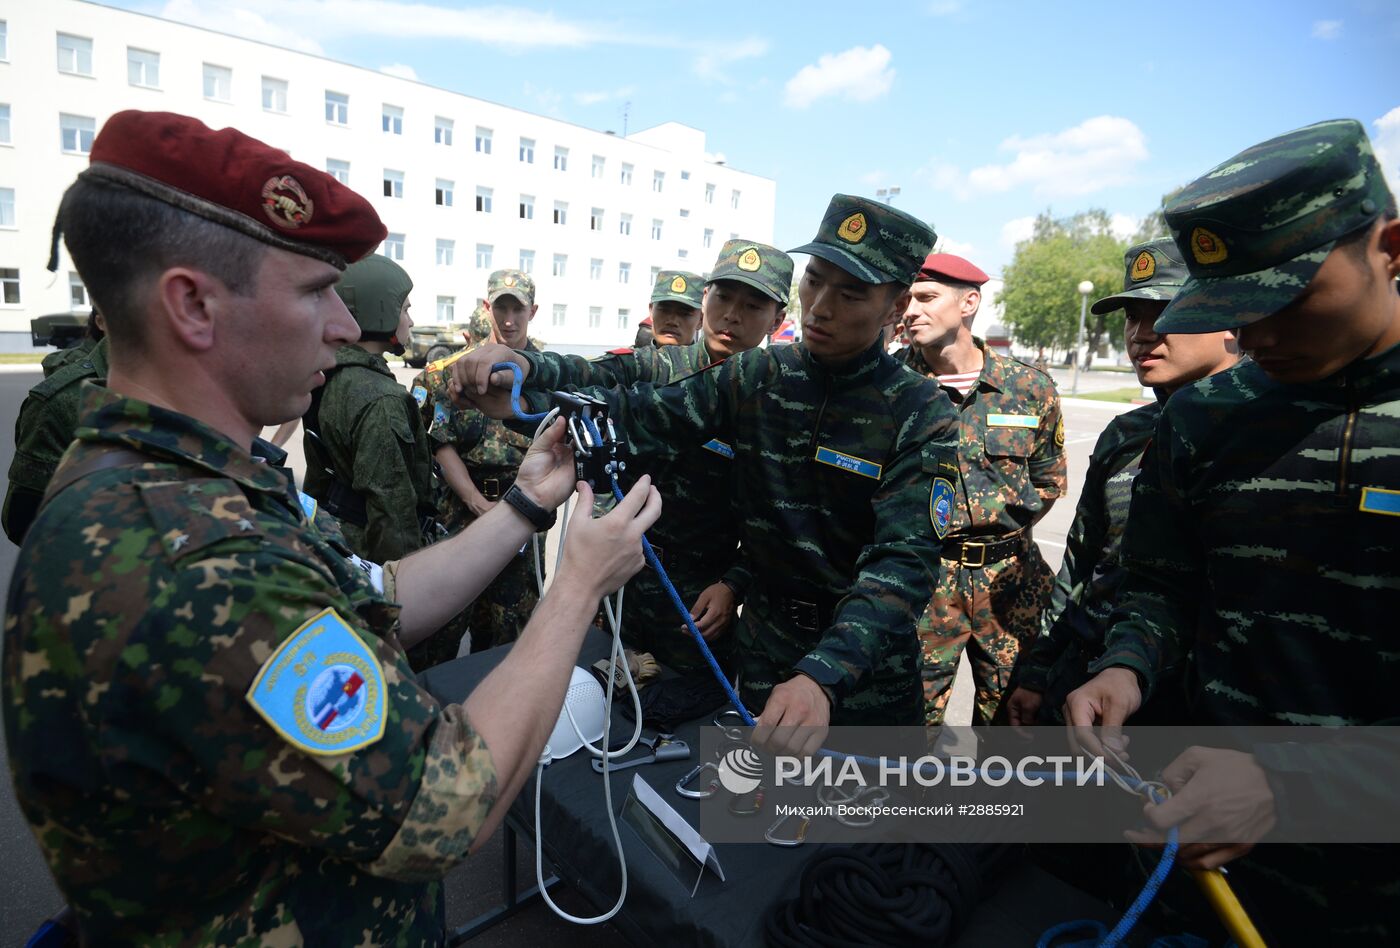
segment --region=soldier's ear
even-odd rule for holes
[[[1387,255],[1387,272],[1392,281],[1400,276],[1400,217],[1385,220],[1381,226],[1379,244],[1381,251]]]

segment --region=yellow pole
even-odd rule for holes
[[[1191,869],[1191,873],[1211,906],[1229,933],[1240,948],[1266,948],[1266,944],[1244,908],[1234,893],[1225,875],[1220,869],[1208,870]]]

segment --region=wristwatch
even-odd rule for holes
[[[556,523],[557,515],[553,510],[547,511],[532,500],[516,485],[512,484],[501,499],[529,521],[537,533],[549,530]]]

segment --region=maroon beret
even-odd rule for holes
[[[172,113],[126,110],[110,117],[92,143],[90,167],[81,176],[117,183],[280,248],[322,260],[341,268],[371,253],[388,234],[371,203],[327,173],[292,159],[284,152],[231,128],[214,131],[195,118]]]
[[[915,280],[943,280],[980,286],[986,283],[990,278],[985,272],[967,260],[957,255],[945,253],[934,253],[927,256]]]

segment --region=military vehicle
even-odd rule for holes
[[[53,346],[61,350],[76,345],[86,336],[89,317],[88,313],[58,313],[41,316],[31,320],[31,333],[32,343],[34,347]]]
[[[406,341],[404,358],[407,365],[416,368],[421,368],[429,362],[436,361],[446,357],[468,345],[470,323],[460,323],[414,326],[410,332],[410,340]]]

